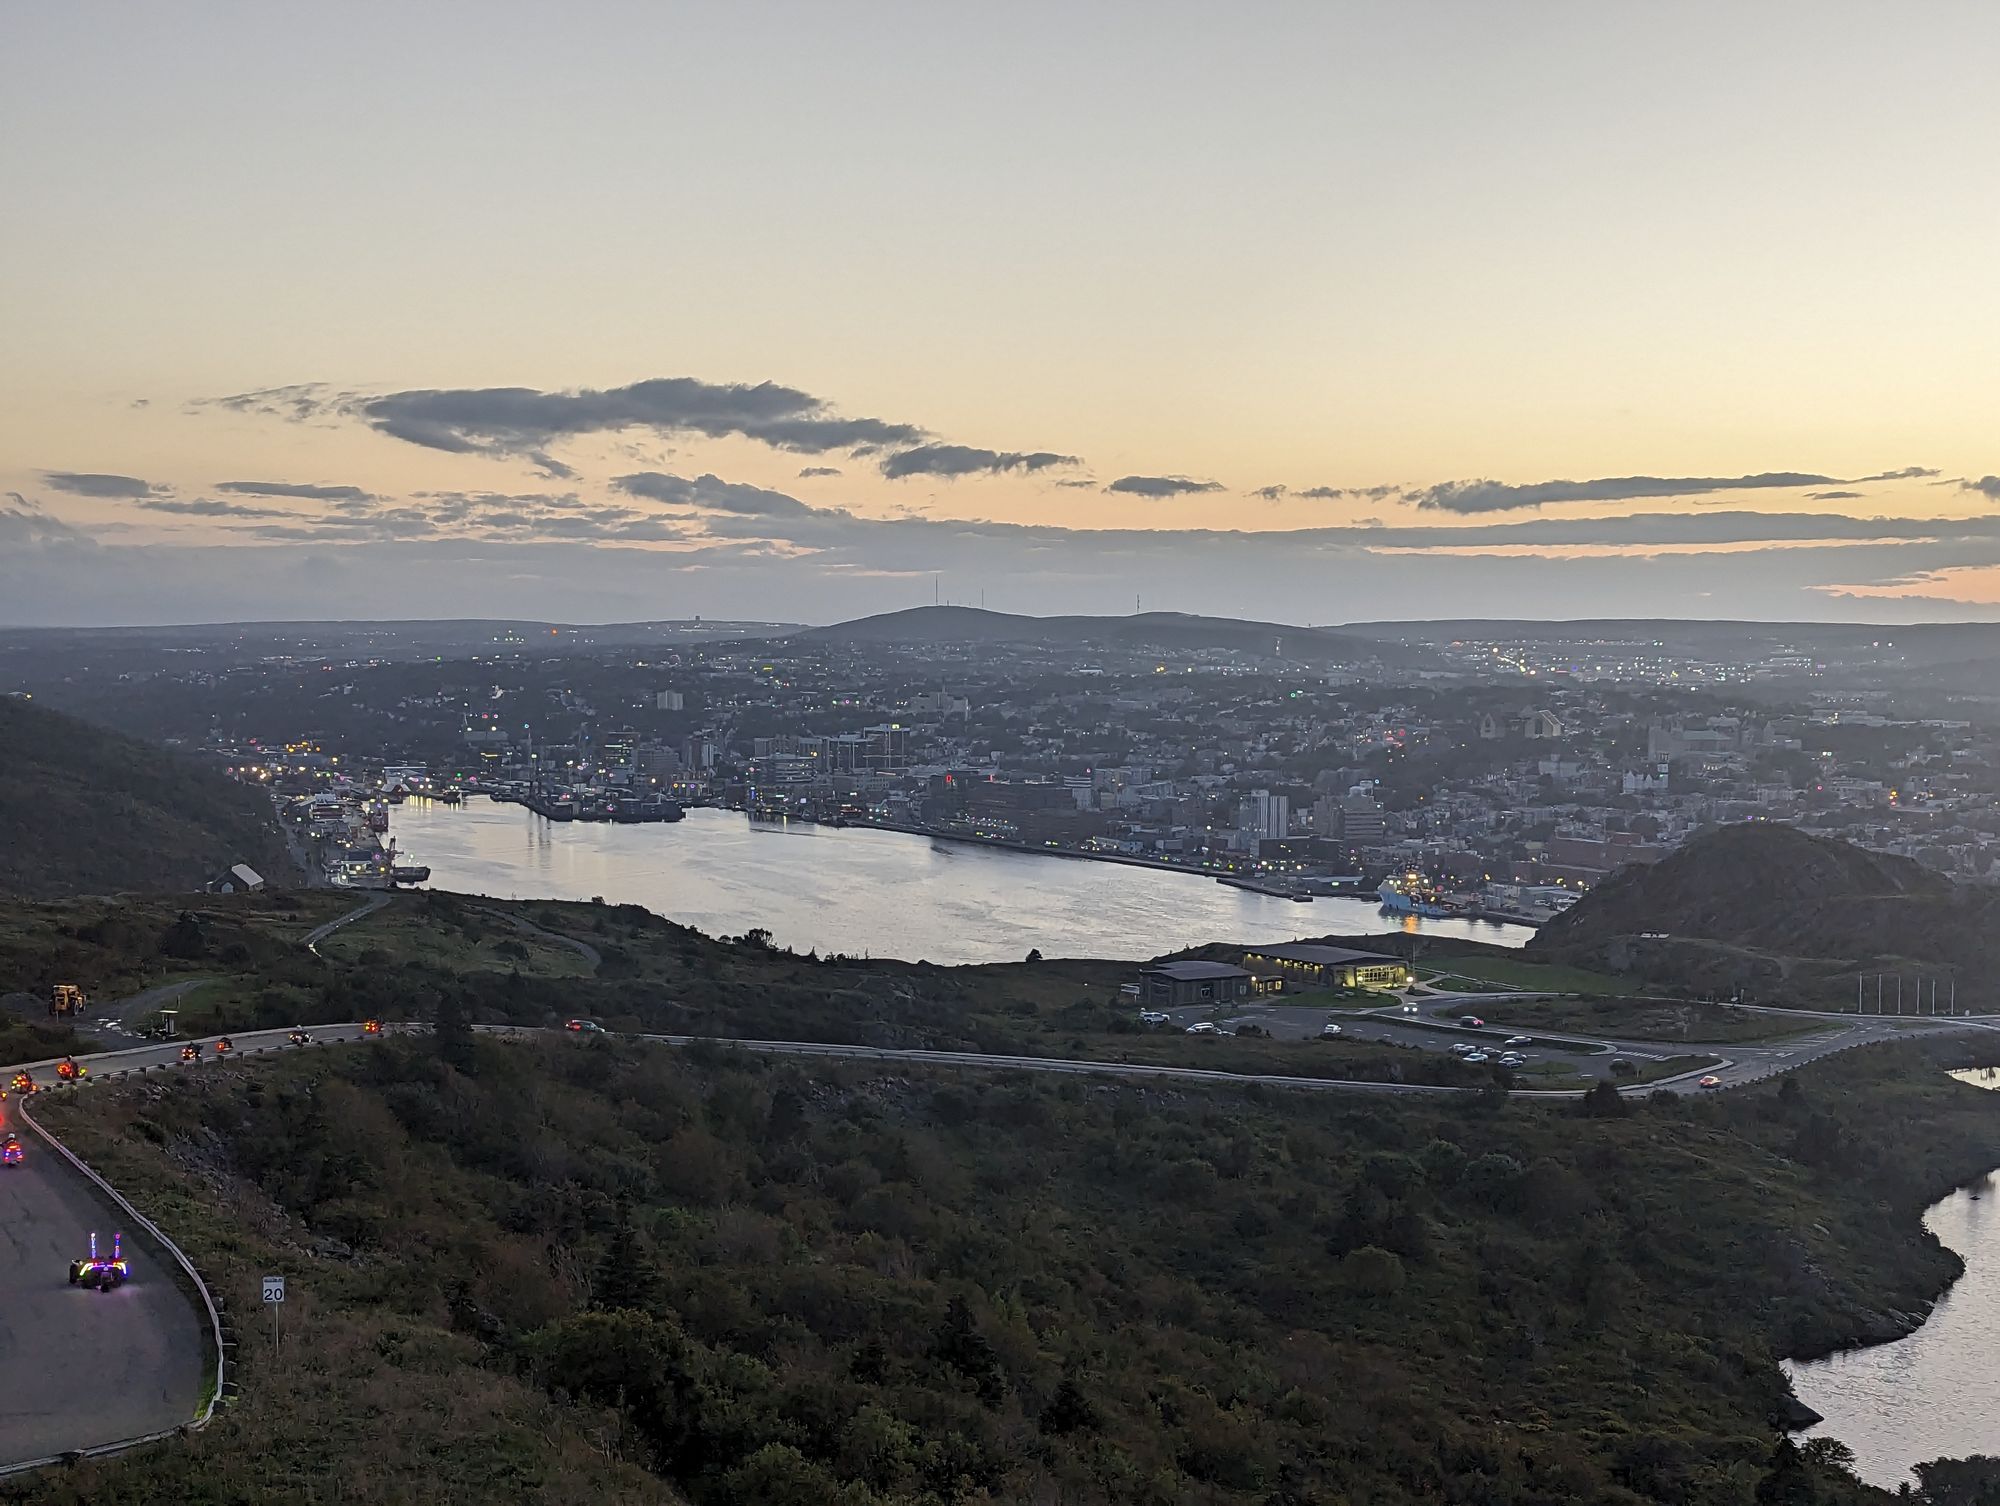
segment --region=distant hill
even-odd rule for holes
[[[1296,658],[1352,660],[1382,657],[1386,648],[1401,659],[1396,647],[1320,628],[1168,612],[1153,612],[1114,616],[1073,615],[1041,617],[943,605],[907,609],[796,633],[797,639],[835,643],[917,644],[946,643],[1028,644],[1133,649],[1215,649]]]
[[[1959,977],[1962,1005],[2000,1009],[1995,963],[2000,963],[2000,890],[1958,885],[1906,858],[1876,853],[1775,823],[1726,825],[1699,836],[1656,865],[1622,868],[1536,934],[1530,953],[1684,986],[1835,1006],[1852,1002],[1855,974],[1883,972],[1907,977]]]
[[[31,897],[138,891],[193,891],[233,863],[247,863],[273,883],[292,883],[295,875],[266,797],[170,751],[13,698],[0,698],[0,892]]]

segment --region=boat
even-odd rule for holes
[[[1443,918],[1453,914],[1451,909],[1439,902],[1435,888],[1420,872],[1413,870],[1384,879],[1376,890],[1383,911],[1392,914],[1408,914],[1431,918]]]
[[[432,870],[426,865],[397,865],[391,868],[390,876],[393,882],[399,884],[428,882]]]

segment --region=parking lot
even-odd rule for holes
[[[1202,1021],[1213,1023],[1222,1034],[1233,1034],[1240,1025],[1256,1025],[1275,1039],[1299,1042],[1301,1051],[1315,1048],[1328,1021],[1340,1025],[1342,1040],[1445,1052],[1458,1043],[1472,1044],[1497,1056],[1512,1031],[1501,1029],[1474,1030],[1456,1027],[1458,1016],[1469,1013],[1488,1018],[1488,1000],[1421,1000],[1420,1013],[1352,1012],[1296,1003],[1246,1001],[1220,1007],[1201,1005],[1167,1010],[1168,1023],[1158,1028],[1183,1030]],[[1527,1058],[1526,1069],[1542,1066],[1562,1066],[1589,1077],[1609,1077],[1612,1059],[1657,1059],[1674,1053],[1658,1047],[1583,1043],[1574,1038],[1536,1038],[1534,1043],[1516,1048]]]

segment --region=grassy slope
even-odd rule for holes
[[[1618,978],[1592,970],[1556,964],[1501,957],[1469,957],[1438,962],[1439,975],[1447,979],[1536,991],[1567,992],[1598,994],[1621,992],[1625,986]]]
[[[0,892],[30,895],[196,890],[232,863],[246,862],[273,881],[288,882],[292,869],[265,796],[170,752],[12,698],[0,703],[0,870]]]
[[[2000,1098],[1949,1082],[1914,1046],[1853,1053],[1810,1068],[1796,1097],[1763,1090],[1596,1120],[1537,1106],[1354,1100],[830,1068],[595,1043],[536,1049],[483,1040],[447,1065],[419,1042],[305,1055],[154,1085],[101,1088],[51,1108],[58,1128],[157,1211],[248,1308],[255,1274],[284,1269],[299,1291],[293,1358],[277,1368],[246,1343],[244,1405],[204,1440],[77,1473],[68,1501],[257,1500],[337,1472],[345,1500],[561,1499],[585,1477],[590,1439],[622,1461],[572,1499],[648,1499],[630,1467],[645,1463],[703,1503],[930,1501],[1748,1503],[1770,1444],[1778,1355],[1899,1329],[1956,1267],[1915,1221],[1928,1198],[2000,1160]],[[629,1218],[640,1255],[607,1267],[604,1252]],[[1828,1478],[1823,1501],[1886,1499]],[[625,1411],[555,1408],[555,1389]],[[1892,1158],[1873,1127],[1905,1125]]]

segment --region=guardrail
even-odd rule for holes
[[[20,1119],[126,1216],[130,1223],[167,1253],[197,1293],[208,1316],[214,1355],[213,1387],[200,1411],[189,1422],[130,1438],[35,1459],[0,1465],[0,1477],[89,1458],[107,1457],[151,1443],[182,1436],[207,1427],[221,1401],[226,1380],[227,1353],[220,1312],[210,1290],[193,1263],[160,1227],[136,1209],[123,1195],[34,1118],[25,1095],[20,1105]]]

